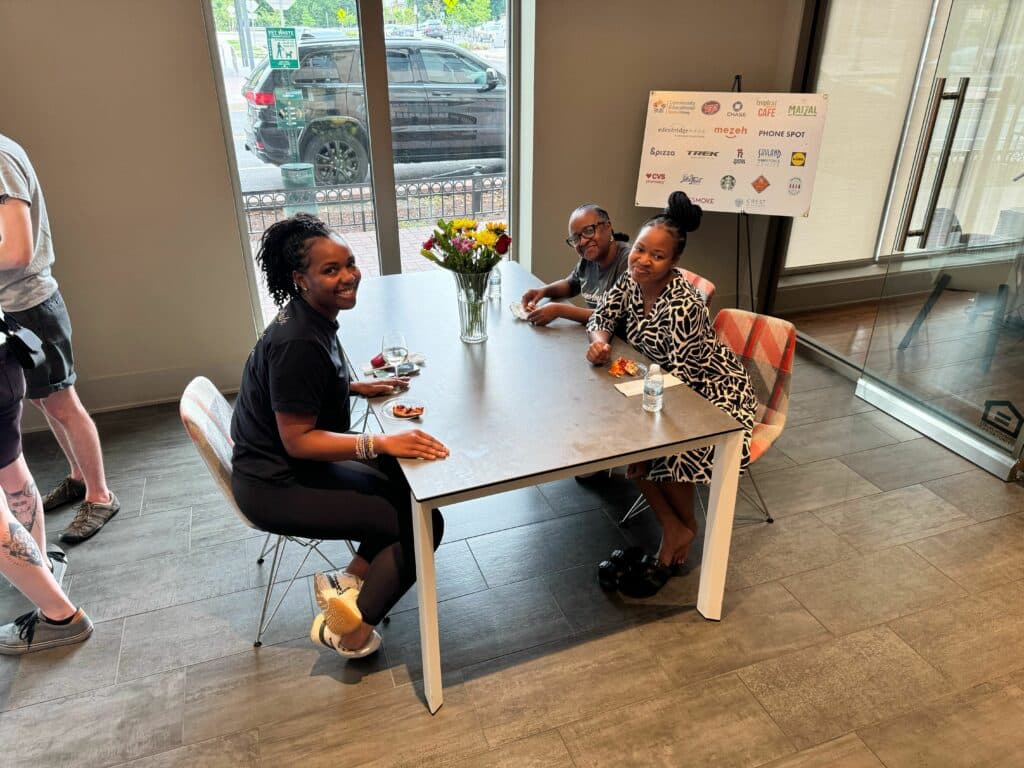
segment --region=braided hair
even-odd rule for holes
[[[672,257],[677,257],[683,253],[687,240],[687,233],[696,230],[700,225],[703,211],[701,207],[691,202],[685,192],[675,191],[670,194],[666,208],[660,213],[649,219],[644,223],[643,227],[662,226],[676,237],[676,246]]]
[[[576,207],[570,214],[570,219],[578,213],[584,212],[592,210],[598,214],[602,220],[610,222],[610,215],[606,210],[594,203],[584,203]],[[614,231],[614,228],[612,231],[612,238],[616,241],[625,242],[630,239],[628,234]]]
[[[274,223],[263,233],[256,259],[263,273],[269,293],[277,306],[282,306],[290,299],[300,294],[293,278],[293,271],[304,271],[308,265],[308,256],[312,239],[318,237],[330,237],[331,233],[327,225],[312,215],[300,213],[292,217]]]

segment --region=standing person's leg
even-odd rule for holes
[[[71,322],[59,289],[37,306],[11,314],[19,323],[35,332],[42,340],[46,363],[26,372],[27,398],[42,410],[69,463],[69,475],[43,499],[43,508],[47,511],[74,501],[82,501],[76,517],[60,537],[63,542],[78,543],[94,535],[119,509],[120,503],[107,487],[99,438],[95,425],[73,389],[76,377],[71,339]]]

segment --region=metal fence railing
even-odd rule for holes
[[[395,184],[399,227],[434,222],[439,218],[466,217],[506,218],[508,209],[507,178],[504,174],[476,174],[457,178],[410,180]],[[258,239],[269,226],[299,210],[315,211],[324,222],[338,231],[373,231],[375,223],[372,188],[368,185],[346,185],[314,188],[269,190],[243,193],[243,202],[250,238]]]

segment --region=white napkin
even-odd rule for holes
[[[625,396],[630,397],[642,394],[644,381],[642,378],[615,384],[615,388]],[[663,387],[666,389],[681,384],[681,380],[669,373],[663,373]]]

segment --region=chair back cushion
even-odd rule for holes
[[[710,307],[716,289],[715,284],[711,281],[698,274],[682,268],[680,268],[684,279],[696,288],[703,296],[706,304]]]
[[[253,528],[257,527],[242,514],[235,504],[231,484],[233,442],[230,436],[231,406],[207,377],[196,377],[185,388],[180,402],[179,411],[184,426],[210,472],[228,501],[246,524]]]
[[[786,320],[736,309],[721,309],[715,319],[715,328],[719,339],[737,354],[747,370],[759,404],[754,420],[762,424],[777,426],[780,433],[788,411],[789,392],[796,341],[796,328]]]

